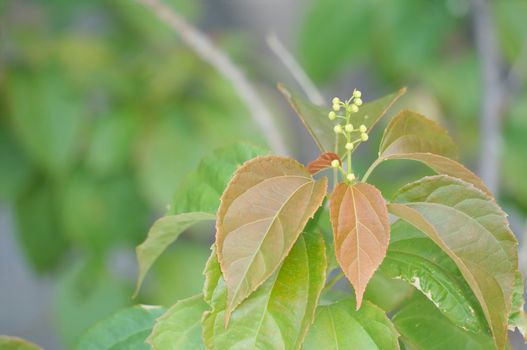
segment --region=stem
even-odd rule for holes
[[[379,157],[373,162],[367,170],[362,179],[362,182],[366,182],[369,177],[373,171],[381,162],[385,160],[385,158]]]

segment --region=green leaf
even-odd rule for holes
[[[0,335],[0,349],[5,350],[42,350],[42,348],[26,340],[17,337],[7,336]]]
[[[405,304],[394,316],[392,320],[395,326],[399,332],[404,343],[409,345],[411,349],[428,350],[476,349],[481,350],[491,350],[495,349],[492,339],[488,334],[476,334],[457,327],[436,308],[433,303],[420,294],[415,294],[411,301]]]
[[[179,235],[191,226],[197,223],[215,219],[215,215],[209,213],[199,212],[187,213],[176,215],[171,215],[160,218],[155,222],[149,231],[146,240],[136,248],[136,252],[139,268],[138,278],[136,288],[134,297],[138,292],[146,274],[152,265],[167,247],[177,239]]]
[[[114,350],[121,349],[148,350],[149,346],[145,343],[145,339],[151,331],[155,321],[163,312],[163,308],[156,306],[138,305],[119,311],[110,317],[100,322],[90,329],[80,340],[76,350]]]
[[[489,195],[490,192],[481,179],[468,169],[461,164],[449,158],[457,158],[457,148],[445,129],[433,121],[419,114],[409,110],[404,110],[394,117],[385,130],[380,146],[379,153],[379,157],[371,166],[364,177],[366,180],[377,165],[386,160],[399,159],[404,159],[418,161],[428,166],[437,173],[459,178],[474,185]]]
[[[518,329],[522,335],[525,341],[527,342],[527,315],[524,309],[525,300],[524,299],[524,281],[520,271],[516,271],[513,295],[511,312],[509,316],[509,330],[513,331],[516,329]]]
[[[219,149],[204,158],[200,163],[197,169],[188,175],[186,179],[178,189],[172,206],[169,212],[173,214],[188,212],[205,212],[216,213],[220,203],[220,197],[234,173],[244,162],[257,156],[266,154],[268,151],[252,145],[243,143],[236,143],[231,146]]]
[[[335,134],[333,130],[334,123],[327,118],[328,110],[330,109],[315,105],[303,98],[291,92],[283,84],[277,87],[287,100],[313,138],[322,153],[335,151]],[[377,122],[381,118],[397,99],[405,93],[407,89],[403,88],[396,92],[363,104],[357,113],[351,115],[350,123],[357,126],[363,124],[367,127],[367,132],[369,132]],[[346,142],[345,138],[340,137],[339,140],[339,150],[344,150],[344,146]]]
[[[225,314],[225,322],[228,323],[231,312],[247,297],[276,271],[287,255],[309,220],[320,206],[326,194],[327,178],[315,181],[303,165],[290,158],[273,156],[255,158],[245,163],[235,174],[221,198],[221,204],[218,211],[216,227],[216,246],[218,257],[226,283],[228,292],[227,308]]]
[[[375,305],[365,300],[359,310],[355,311],[355,303],[353,299],[348,298],[326,306],[319,306],[317,310],[314,324],[311,327],[307,336],[303,349],[306,350],[318,350],[322,349],[327,350],[350,349],[373,350],[382,350],[399,349],[397,332],[383,311]]]
[[[511,307],[513,286],[515,273],[518,267],[517,242],[508,225],[505,214],[491,197],[464,181],[443,175],[424,178],[403,187],[396,197],[396,202],[406,204],[392,204],[388,206],[391,213],[407,221],[427,235],[448,254],[456,264],[479,301],[496,342],[498,349],[504,349],[507,337],[507,320]]]
[[[299,349],[307,331],[313,320],[315,311],[325,280],[326,259],[324,243],[320,234],[307,232],[300,236],[279,271],[252,294],[232,313],[231,320],[226,329],[224,323],[227,301],[227,291],[214,251],[205,271],[207,277],[204,290],[205,300],[210,303],[212,310],[206,314],[202,322],[204,339],[208,349],[267,349],[271,350],[280,349]]]
[[[183,350],[192,349],[194,350],[205,349],[203,344],[201,326],[200,322],[204,312],[209,309],[208,305],[203,299],[203,295],[198,295],[179,301],[167,311],[157,320],[150,336],[148,337],[147,342],[151,345],[153,350],[163,350],[167,349],[176,350]]]
[[[487,328],[485,320],[477,300],[454,263],[434,242],[414,227],[404,221],[400,220],[393,224],[391,233],[392,237],[387,254],[380,269],[383,273],[392,278],[401,279],[411,284],[430,300],[453,324],[464,329],[475,332],[486,332]]]

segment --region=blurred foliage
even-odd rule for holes
[[[263,145],[247,112],[227,82],[179,41],[174,33],[136,2],[121,0],[44,1],[14,0],[0,4],[0,201],[14,207],[19,242],[34,271],[58,277],[55,320],[62,340],[70,349],[82,333],[96,321],[131,303],[132,285],[135,275],[117,276],[111,271],[110,256],[123,246],[131,256],[134,246],[141,242],[154,218],[165,211],[178,185],[206,152],[249,135],[252,142]],[[198,292],[202,283],[201,269],[208,254],[208,239],[187,240],[172,251],[155,268],[143,298],[153,303],[170,303]],[[190,20],[197,20],[201,12],[201,2],[192,0],[167,0]],[[230,50],[242,53],[243,42],[222,34],[217,39]]]
[[[449,126],[456,138],[464,162],[474,167],[478,158],[480,105],[482,90],[482,79],[473,34],[470,0],[404,0],[400,1],[312,0],[300,28],[298,46],[301,62],[311,77],[320,84],[333,83],[348,72],[366,72],[369,81],[374,83],[376,93],[380,94],[404,85],[410,86],[409,93],[412,109],[419,106],[431,115]],[[523,63],[515,73],[521,85],[508,93],[506,102],[509,106],[505,114],[502,153],[502,199],[506,205],[512,205],[521,213],[527,214],[527,183],[523,176],[527,171],[527,163],[524,159],[527,152],[527,145],[524,137],[527,133],[527,105],[524,100],[527,93],[527,71]],[[505,1],[491,1],[492,13],[496,21],[500,47],[506,67],[511,67],[520,57],[527,44],[527,23],[523,16],[527,11],[527,2],[519,0]],[[380,182],[391,187],[389,178]]]

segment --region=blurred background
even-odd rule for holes
[[[212,233],[210,226],[185,235],[156,262],[137,301],[131,299],[136,272],[134,247],[143,240],[151,223],[164,213],[181,180],[208,152],[239,140],[273,148],[232,85],[146,7],[134,0],[0,0],[0,333],[28,338],[48,349],[71,349],[85,329],[118,309],[136,302],[167,305],[201,290],[201,272],[209,251]],[[328,104],[332,96],[349,97],[354,88],[362,90],[365,102],[407,85],[408,93],[390,110],[389,117],[402,108],[410,108],[439,121],[449,129],[459,146],[462,161],[486,180],[509,215],[514,232],[523,241],[527,213],[527,0],[401,0],[397,1],[321,0],[164,0],[167,5],[199,29],[245,73],[270,113],[289,154],[305,162],[317,157],[317,148],[274,86],[280,81],[301,92],[291,72],[265,41],[269,33],[275,33],[323,94]],[[387,163],[370,179],[389,196],[400,185],[428,171],[414,163]],[[356,158],[356,168],[362,173],[374,156],[382,128],[381,124]],[[521,266],[527,266],[525,247]]]

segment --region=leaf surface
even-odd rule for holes
[[[442,175],[427,177],[403,187],[396,196],[396,202],[406,204],[397,204],[393,203],[388,206],[391,213],[407,221],[427,235],[448,254],[456,264],[479,301],[493,334],[498,349],[504,349],[507,337],[507,320],[511,307],[514,278],[518,266],[517,249],[517,242],[508,225],[505,213],[498,207],[493,199],[473,186],[461,180]]]
[[[307,165],[307,169],[311,174],[315,174],[327,168],[331,167],[331,164],[333,160],[338,160],[341,165],[342,163],[340,157],[336,154],[332,152],[326,152],[322,154],[317,158],[317,159],[311,162]]]
[[[321,152],[333,152],[335,148],[335,135],[333,128],[335,123],[329,120],[327,116],[329,109],[315,105],[304,98],[293,93],[283,85],[279,84],[278,88],[287,100],[315,141]],[[365,103],[360,107],[359,111],[351,116],[350,123],[357,126],[364,124],[367,128],[368,133],[382,116],[383,116],[396,100],[406,92],[405,87],[396,92],[372,101]],[[344,150],[345,138],[341,137],[339,140],[340,145],[339,149]]]
[[[275,272],[286,256],[309,220],[320,206],[326,193],[327,181],[325,177],[316,182],[303,166],[291,158],[269,156],[256,158],[245,163],[236,173],[222,196],[216,224],[216,248],[221,268],[227,285],[228,297],[225,319],[227,324],[231,312],[238,305]]]
[[[145,241],[136,248],[136,253],[139,267],[139,271],[136,289],[134,294],[136,296],[147,272],[153,264],[166,248],[178,238],[180,234],[194,224],[205,221],[215,219],[215,215],[203,212],[194,212],[175,215],[169,215],[161,218],[156,221],[151,228]]]
[[[389,241],[390,229],[385,201],[380,192],[374,186],[364,183],[359,183],[351,186],[344,183],[339,183],[330,198],[330,216],[333,230],[335,250],[337,259],[344,273],[355,289],[358,309],[361,304],[363,295],[368,282],[384,258]]]
[[[42,348],[26,340],[16,337],[0,335],[0,349],[5,350],[42,350]]]
[[[515,277],[512,305],[511,312],[509,316],[509,330],[514,331],[516,328],[521,333],[526,343],[527,341],[527,315],[524,309],[525,300],[524,299],[524,281],[521,272],[517,270]]]
[[[411,349],[430,350],[476,349],[479,350],[491,350],[495,349],[491,336],[487,334],[478,334],[464,330],[461,328],[457,327],[436,308],[433,303],[420,294],[415,294],[413,298],[400,309],[394,316],[392,320],[399,333],[404,343],[410,345]]]
[[[164,311],[161,307],[142,305],[138,305],[120,311],[100,322],[90,329],[80,340],[76,349],[79,350],[100,350],[129,349],[146,350],[150,347],[143,342],[151,331],[154,324],[155,319],[161,315]]]
[[[210,303],[212,310],[206,314],[202,322],[205,342],[208,349],[267,349],[271,350],[284,349],[299,349],[307,331],[313,320],[320,294],[325,282],[326,260],[324,242],[321,235],[317,233],[306,232],[300,236],[278,272],[267,281],[250,296],[232,313],[231,320],[226,329],[224,323],[224,315],[226,311],[227,291],[216,256],[213,252],[206,269],[206,282],[204,290],[205,300]]]
[[[350,349],[373,350],[384,350],[399,349],[397,332],[390,321],[382,310],[368,301],[364,301],[363,306],[357,311],[355,311],[355,303],[353,299],[348,298],[332,304],[318,307],[314,323],[311,327],[307,336],[303,349],[306,350],[317,350],[321,349],[328,350]]]
[[[435,122],[415,112],[408,110],[404,110],[394,117],[385,130],[380,146],[379,153],[379,157],[370,168],[367,172],[371,172],[377,165],[386,160],[403,159],[418,161],[426,165],[439,174],[443,174],[459,178],[472,184],[488,194],[490,194],[490,192],[482,180],[471,171],[453,159],[457,159],[457,148],[446,130]]]
[[[404,221],[399,220],[391,227],[391,240],[387,254],[380,268],[383,273],[392,278],[401,279],[411,284],[433,303],[453,324],[464,329],[478,333],[487,333],[486,321],[477,300],[455,264],[445,252],[423,233]]]
[[[158,318],[150,335],[146,342],[151,345],[153,350],[163,350],[167,349],[176,350],[183,350],[192,349],[194,350],[205,349],[202,338],[201,324],[200,323],[203,314],[208,308],[207,304],[203,299],[201,294],[186,299],[180,300],[159,318]]]
[[[218,149],[202,159],[197,169],[189,174],[186,179],[177,190],[170,211],[171,214],[176,214],[190,212],[203,212],[216,213],[220,203],[220,197],[234,173],[244,162],[257,156],[269,153],[265,149],[244,143],[237,143],[230,146]]]

